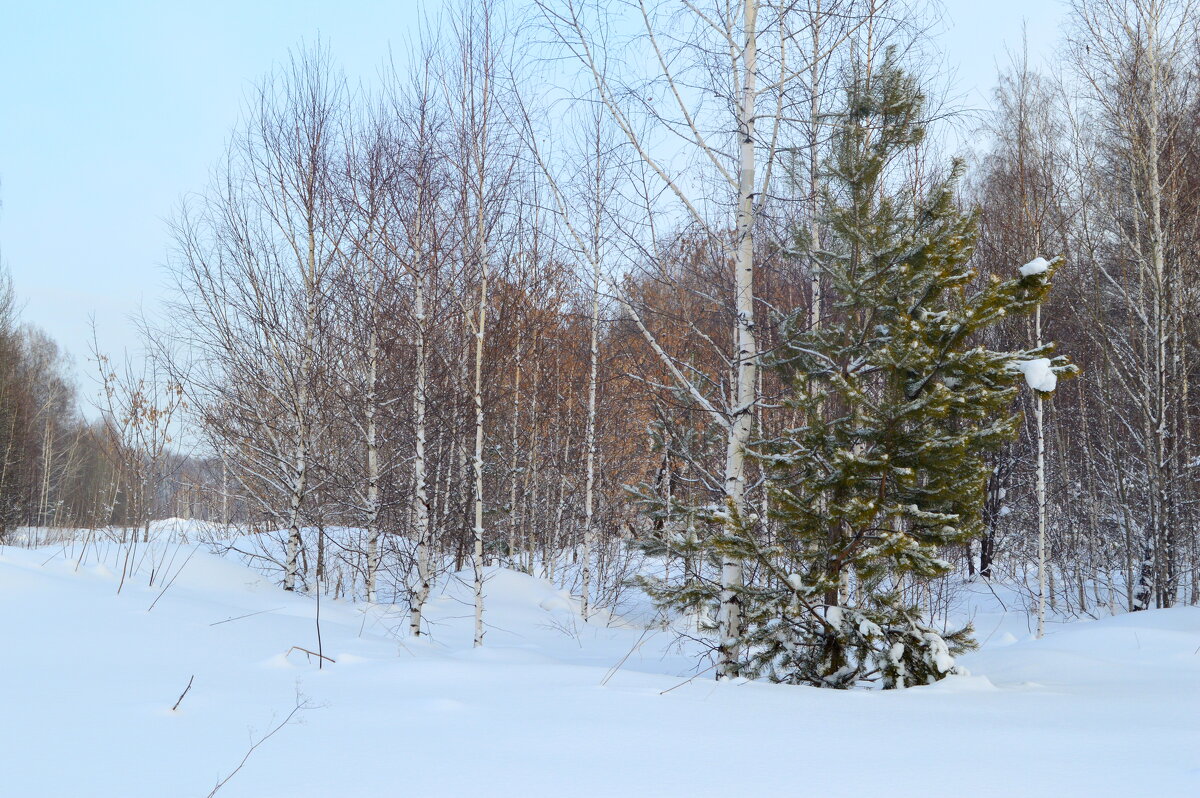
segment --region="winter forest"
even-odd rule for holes
[[[180,186],[163,270],[166,298],[135,321],[143,351],[66,353],[46,334],[23,322],[11,280],[0,294],[0,586],[21,645],[47,652],[16,668],[4,700],[35,717],[63,679],[81,685],[98,719],[78,744],[112,752],[101,728],[153,747],[144,776],[111,780],[111,795],[286,795],[306,784],[337,796],[386,789],[417,795],[758,795],[790,784],[809,795],[921,794],[943,780],[972,795],[1187,795],[1200,788],[1200,693],[1200,383],[1200,169],[1200,4],[1191,0],[1073,0],[1047,67],[1015,43],[1000,64],[989,108],[966,107],[942,66],[937,6],[918,0],[466,0],[430,9],[422,29],[382,54],[372,81],[350,80],[338,64],[339,41],[303,40],[254,83],[206,185]],[[20,795],[96,794],[86,772],[21,784]],[[534,777],[532,756],[570,744]],[[938,775],[926,769],[931,750],[954,760]],[[41,761],[25,741],[0,756]],[[39,722],[78,726],[66,706]],[[830,751],[796,753],[826,730]],[[863,759],[849,775],[837,754]]]

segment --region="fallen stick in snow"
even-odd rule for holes
[[[325,655],[315,652],[309,650],[299,646],[292,646],[284,656],[289,656],[292,651],[298,650],[308,655],[316,657],[322,660],[328,661],[335,664],[335,660]]]
[[[262,614],[268,613],[283,609],[283,607],[269,609],[228,618],[208,624],[213,626],[247,618]]]
[[[697,673],[686,680],[666,690],[660,692],[659,695],[664,695],[678,688],[688,684],[695,680],[697,678],[715,669],[718,665],[714,664],[704,670]]]

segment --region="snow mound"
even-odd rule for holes
[[[0,550],[0,585],[7,652],[0,694],[9,734],[0,750],[5,793],[24,798],[203,796],[300,703],[298,715],[256,749],[220,792],[220,798],[309,794],[439,796],[732,796],[792,792],[799,772],[810,794],[831,798],[880,794],[901,798],[930,794],[930,756],[937,758],[937,783],[971,785],[971,795],[1069,796],[1200,795],[1196,753],[1200,748],[1200,608],[1181,608],[1053,627],[1043,641],[1017,636],[962,658],[974,676],[953,677],[932,687],[882,693],[829,691],[739,680],[715,684],[698,648],[658,629],[632,627],[604,614],[584,623],[574,597],[544,580],[496,567],[487,569],[486,645],[474,650],[470,573],[451,574],[435,591],[428,607],[429,635],[413,639],[403,605],[363,605],[325,598],[315,599],[283,591],[260,574],[196,545],[152,544]],[[976,617],[981,637],[1009,638],[1027,617]],[[864,759],[851,778],[829,761],[831,749]],[[713,768],[712,752],[725,743],[737,750],[736,767]],[[806,729],[819,729],[820,745],[804,744]]]

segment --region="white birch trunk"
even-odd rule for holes
[[[484,585],[483,465],[484,417],[482,391],[482,372],[486,323],[486,310],[488,298],[488,272],[486,264],[480,259],[481,278],[477,324],[474,331],[475,339],[475,354],[473,399],[475,410],[475,438],[473,464],[474,472],[474,520],[472,561],[474,572],[474,647],[483,646],[484,632],[483,620],[484,602]]]
[[[228,501],[229,497],[228,482],[228,465],[227,458],[222,450],[221,461],[221,523],[224,528],[230,524],[229,506]]]
[[[1045,444],[1043,420],[1043,400],[1040,395],[1035,397],[1035,418],[1037,438],[1037,469],[1036,484],[1038,515],[1038,593],[1037,616],[1037,638],[1040,639],[1044,634],[1046,593],[1046,509],[1045,450]],[[1040,307],[1038,311],[1039,319],[1038,327],[1040,333]]]
[[[426,391],[427,371],[425,345],[426,329],[424,274],[418,271],[414,277],[414,300],[415,316],[418,328],[416,339],[416,381],[413,398],[415,431],[414,486],[415,529],[417,540],[417,582],[410,599],[410,630],[413,636],[420,636],[423,607],[430,593],[432,564],[431,559],[429,505],[427,486],[426,435]]]
[[[520,340],[516,345],[513,407],[510,431],[510,485],[508,531],[507,544],[510,567],[517,567],[517,521],[518,517],[517,506],[518,489],[519,425],[521,405],[522,349]]]
[[[379,348],[377,318],[373,306],[368,348],[368,384],[365,398],[367,487],[365,520],[368,539],[367,574],[367,603],[374,603],[378,600],[377,591],[378,571],[380,559],[380,532],[378,524],[379,504],[379,462],[376,401],[377,394]]]
[[[757,0],[744,0],[745,43],[741,53],[742,93],[737,122],[739,146],[738,196],[734,261],[737,354],[735,361],[737,382],[728,435],[725,489],[730,511],[737,516],[738,524],[746,524],[745,485],[745,458],[750,438],[755,396],[757,356],[754,322],[754,237],[755,152],[754,145],[757,41],[756,36]],[[718,680],[738,677],[741,627],[741,590],[744,578],[742,561],[726,555],[722,561],[720,602],[718,616],[719,657],[717,669]]]
[[[42,483],[40,492],[38,517],[40,526],[50,526],[49,511],[49,500],[51,480],[51,472],[53,465],[53,449],[52,420],[48,413],[44,428],[43,445]],[[35,530],[35,544],[37,534]]]
[[[599,319],[601,268],[600,257],[601,170],[597,163],[593,213],[591,259],[593,271],[592,290],[587,413],[585,431],[586,466],[584,520],[584,551],[583,556],[581,613],[585,622],[590,614],[592,562],[596,545],[596,535],[594,519],[595,466],[597,445],[596,436],[596,420],[599,347]],[[597,156],[599,156],[599,129],[597,129]]]
[[[288,536],[285,555],[285,571],[283,589],[293,592],[296,588],[301,541],[301,507],[306,490],[307,470],[307,448],[303,439],[296,443],[294,451],[294,470],[289,505]]]
[[[294,448],[293,471],[289,501],[289,532],[286,550],[284,590],[295,591],[299,565],[299,555],[302,544],[301,529],[301,517],[303,502],[307,492],[308,466],[308,421],[306,412],[308,403],[308,386],[303,382],[296,393],[298,410],[295,416],[297,430]],[[311,327],[306,336],[309,343],[302,358],[301,379],[305,380],[311,369],[311,346],[312,334]]]
[[[301,512],[307,491],[310,430],[310,380],[313,373],[315,348],[317,263],[315,223],[310,215],[308,222],[307,239],[307,268],[304,274],[304,300],[305,304],[303,348],[300,367],[294,387],[296,438],[294,449],[294,468],[289,506],[289,533],[286,552],[284,590],[295,591],[301,545]]]
[[[1146,104],[1147,128],[1146,159],[1149,208],[1150,249],[1153,286],[1154,359],[1153,440],[1152,484],[1157,490],[1157,512],[1153,531],[1156,563],[1155,577],[1160,606],[1171,606],[1174,592],[1171,512],[1172,508],[1170,464],[1172,444],[1169,439],[1168,403],[1171,390],[1167,347],[1170,339],[1170,303],[1165,248],[1165,235],[1162,214],[1163,189],[1160,180],[1160,73],[1162,66],[1158,49],[1157,28],[1160,21],[1154,11],[1162,12],[1161,6],[1153,6],[1151,24],[1147,26],[1149,37],[1147,57],[1150,71],[1149,100]]]
[[[818,171],[820,166],[820,147],[822,120],[821,90],[822,46],[821,32],[823,24],[821,2],[817,0],[810,23],[810,91],[809,114],[808,171],[809,183],[808,188],[810,251],[820,252],[820,229],[819,218],[820,188]],[[822,286],[820,273],[816,259],[812,258],[810,262],[810,286],[811,292],[810,327],[814,330],[821,328]]]

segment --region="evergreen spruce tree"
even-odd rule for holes
[[[957,671],[953,656],[973,646],[970,628],[940,633],[904,595],[950,570],[938,552],[979,535],[988,469],[985,456],[1017,433],[1014,399],[1029,361],[1040,361],[1058,376],[1076,370],[1063,357],[1049,359],[1050,345],[1016,352],[992,351],[980,346],[980,332],[1009,315],[1031,313],[1045,296],[1058,261],[1014,272],[1013,280],[980,279],[969,265],[976,237],[976,217],[957,208],[953,194],[961,166],[922,195],[894,177],[895,166],[923,140],[923,95],[891,53],[871,72],[852,80],[824,180],[824,240],[821,250],[806,252],[822,269],[828,311],[820,329],[808,329],[806,312],[783,319],[783,345],[765,362],[782,376],[798,426],[757,446],[756,454],[769,478],[774,519],[772,539],[765,540],[755,519],[732,518],[719,507],[698,513],[716,531],[677,542],[714,560],[730,552],[754,565],[757,576],[744,587],[743,674],[782,682],[844,688],[872,681],[889,688],[932,682]],[[647,585],[659,601],[680,606],[713,600],[701,580],[683,586]]]
[[[952,656],[972,646],[969,627],[941,634],[904,597],[904,587],[942,576],[950,569],[938,551],[979,536],[988,470],[985,456],[1016,434],[1020,418],[1011,411],[1026,363],[1048,357],[1050,346],[1014,352],[991,351],[979,345],[979,332],[1010,314],[1030,314],[1045,297],[1057,262],[1015,272],[1012,280],[980,280],[969,264],[977,234],[975,216],[956,207],[953,190],[962,166],[921,196],[889,179],[891,167],[923,140],[923,95],[890,53],[871,74],[860,76],[850,88],[825,179],[825,248],[816,253],[833,307],[821,329],[805,329],[806,314],[785,321],[784,344],[771,363],[790,387],[789,403],[804,423],[758,449],[771,480],[778,533],[769,543],[746,534],[739,542],[768,575],[747,593],[747,673],[782,681],[841,687],[877,679],[885,688],[932,682],[957,670]],[[1055,374],[1070,375],[1075,369],[1061,356],[1046,364]]]

